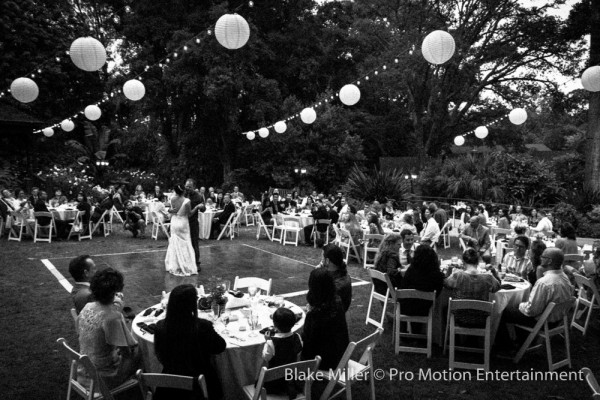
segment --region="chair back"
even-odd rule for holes
[[[579,274],[574,274],[574,278],[576,283],[579,288],[579,297],[582,297],[591,292],[592,294],[592,299],[589,301],[594,305],[596,299],[598,307],[600,304],[600,296],[597,288],[593,280],[589,278],[583,276]]]
[[[459,299],[455,299],[449,298],[449,312],[450,314],[458,310],[467,310],[480,311],[484,312],[490,316],[493,310],[494,302],[477,300]]]
[[[555,304],[552,310],[552,313],[555,314],[560,315],[561,319],[569,315],[570,312],[574,306],[575,299],[574,297],[570,298],[570,299],[560,303],[553,303],[553,302],[550,304]]]
[[[590,369],[586,367],[585,367],[580,371],[582,371],[589,386],[593,392],[592,397],[593,400],[600,400],[600,386],[597,381],[594,375]]]
[[[395,289],[388,275],[377,270],[373,269],[369,269],[368,271],[370,276],[373,283],[374,285],[374,281],[379,281],[387,285],[387,291],[385,295],[386,300],[393,291],[395,297]]]
[[[396,289],[395,291],[397,299],[415,299],[426,300],[435,302],[436,296],[436,291],[431,292],[427,292],[421,291],[414,289]]]
[[[368,246],[368,245],[371,241],[372,240],[379,240],[380,242],[384,240],[385,236],[386,235],[376,234],[365,234],[364,237],[365,245]],[[378,250],[378,246],[374,247],[367,247],[370,249],[374,250]]]
[[[254,286],[263,291],[264,291],[267,296],[271,295],[272,285],[272,277],[268,280],[256,277],[247,277],[239,278],[239,276],[236,276],[234,282],[233,290],[237,290],[243,288],[247,288],[251,286]]]
[[[261,369],[256,385],[254,393],[253,400],[267,399],[267,394],[264,385],[267,382],[285,378],[291,369],[294,371],[294,376],[312,376],[311,372],[316,372],[321,361],[321,357],[317,356],[314,360],[309,360],[292,363],[269,369],[263,366]],[[305,379],[304,384],[304,392],[306,400],[311,400],[311,391],[312,379]]]
[[[23,216],[20,212],[15,211],[11,211],[10,214],[12,218],[12,225],[19,226],[24,224],[25,222],[25,220]]]
[[[148,400],[152,399],[152,395],[156,390],[158,388],[168,388],[192,391],[194,390],[194,384],[196,380],[203,394],[203,398],[208,399],[208,394],[205,377],[201,374],[197,378],[186,376],[155,373],[143,373],[141,369],[137,371],[136,375],[143,398]]]
[[[582,254],[565,254],[564,257],[564,264],[562,265],[570,265],[575,267],[578,269],[582,264],[585,260],[585,256]]]
[[[279,227],[284,225],[284,216],[279,213],[278,213],[274,215],[273,218],[274,227]]]
[[[41,212],[34,212],[34,216],[37,220],[38,217],[43,217],[54,218],[52,213],[50,212],[43,212],[39,211]]]

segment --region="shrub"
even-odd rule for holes
[[[378,201],[382,202],[386,199],[402,200],[409,191],[409,183],[399,171],[395,170],[382,171],[375,168],[369,172],[365,172],[355,165],[351,169],[346,182],[342,189],[348,197],[362,201]]]

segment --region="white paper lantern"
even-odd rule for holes
[[[524,109],[520,108],[514,108],[509,114],[509,118],[510,122],[516,125],[520,125],[524,123],[527,119],[527,113]]]
[[[31,79],[25,77],[21,77],[16,79],[11,83],[10,90],[13,97],[17,100],[23,103],[28,103],[34,101],[38,97],[39,93],[39,89],[36,83]]]
[[[258,133],[261,138],[265,138],[269,136],[269,130],[267,128],[263,127],[264,128],[260,128]]]
[[[143,83],[135,79],[131,79],[126,82],[123,86],[123,93],[128,99],[133,101],[137,101],[143,98],[145,94],[145,87]]]
[[[304,108],[300,114],[301,120],[306,124],[312,124],[316,119],[316,111],[312,108]]]
[[[65,119],[67,120],[63,120],[60,125],[62,130],[66,132],[69,132],[73,130],[75,125],[74,124],[71,120]]]
[[[600,66],[593,66],[586,69],[583,73],[581,79],[582,86],[587,90],[592,92],[596,92],[600,91]]]
[[[487,127],[483,126],[480,126],[475,129],[475,136],[480,139],[485,139],[483,138],[487,137],[489,132]]]
[[[254,140],[255,138],[255,133],[253,132],[248,132],[246,135],[248,140]]]
[[[453,37],[447,32],[440,30],[436,30],[427,35],[423,41],[422,46],[422,53],[424,58],[429,62],[437,65],[445,63],[453,56],[455,49],[455,43]]]
[[[284,121],[280,121],[276,123],[275,122],[274,128],[277,133],[283,133],[287,130],[287,126],[285,122]]]
[[[456,146],[462,146],[465,142],[465,138],[462,136],[457,136],[454,138],[454,142]]]
[[[101,111],[99,107],[95,105],[90,105],[85,108],[84,113],[87,119],[94,121],[98,120],[101,116]]]
[[[95,39],[90,37],[83,37],[75,40],[70,47],[69,54],[74,64],[79,68],[86,71],[96,71],[102,68],[106,61],[107,56],[106,51],[102,43]]]
[[[54,134],[54,130],[51,128],[44,128],[42,132],[44,136],[49,137],[53,136]]]
[[[215,26],[215,35],[219,43],[227,49],[238,49],[244,46],[248,41],[250,33],[250,29],[246,20],[238,14],[225,14],[218,19]]]
[[[361,94],[359,88],[352,84],[347,84],[340,89],[339,95],[341,102],[346,105],[349,106],[355,105],[360,99]]]

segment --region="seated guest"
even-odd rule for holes
[[[133,196],[136,201],[143,201],[146,199],[146,195],[143,189],[142,185],[137,185]]]
[[[393,220],[394,218],[394,209],[393,204],[391,200],[388,200],[383,210],[382,211],[383,218],[387,220]]]
[[[476,209],[476,214],[479,220],[480,225],[482,225],[485,227],[489,226],[488,225],[489,216],[488,213],[483,204],[480,204]]]
[[[285,201],[285,208],[288,209],[296,208],[297,204],[297,202],[296,201],[292,199],[292,195],[291,193],[287,193]]]
[[[542,277],[545,271],[545,268],[541,266],[542,262],[541,257],[543,253],[546,249],[546,244],[542,240],[536,239],[531,243],[530,256],[532,267],[532,271],[529,273],[528,278],[529,282],[534,285],[536,281]]]
[[[434,217],[437,207],[432,203],[426,208],[425,212],[426,224],[421,234],[421,238],[420,240],[421,244],[426,244],[432,247],[436,245],[441,234],[440,228],[437,222]]]
[[[406,230],[412,231],[413,235],[418,235],[417,229],[414,223],[413,213],[411,212],[406,212],[402,217],[402,222],[399,227],[400,232],[401,231]]]
[[[486,301],[490,301],[490,294],[497,292],[500,288],[500,279],[496,271],[492,266],[491,270],[492,274],[478,272],[479,253],[474,248],[468,248],[464,252],[462,257],[464,265],[464,270],[459,269],[455,269],[449,277],[444,282],[445,286],[452,290],[451,299],[468,299]],[[455,320],[461,325],[479,327],[485,323],[486,314],[479,311],[469,310],[459,311],[455,313]]]
[[[295,314],[288,308],[277,308],[273,315],[274,332],[268,331],[265,334],[265,344],[263,348],[262,357],[268,368],[269,369],[292,363],[297,362],[303,347],[302,339],[298,333],[292,333],[291,331],[296,322]],[[294,380],[281,378],[273,381],[266,382],[262,385],[267,391],[268,394],[287,394],[290,399],[295,399],[299,391]]]
[[[370,213],[367,220],[369,228],[369,234],[373,234],[384,235],[384,231],[380,223],[378,215],[374,213]],[[370,239],[368,245],[370,247],[378,247],[381,243],[379,239]]]
[[[406,268],[411,265],[414,255],[417,246],[415,242],[415,236],[412,230],[404,229],[400,232],[400,236],[402,240],[402,245],[399,251],[399,260],[402,268]]]
[[[412,212],[414,224],[417,230],[417,233],[420,234],[424,227],[423,221],[421,217],[421,213],[419,208],[417,204],[413,204],[409,207],[412,209]]]
[[[402,245],[402,239],[400,234],[390,234],[384,238],[380,245],[374,261],[374,269],[388,275],[395,288],[399,287],[402,279],[399,251]],[[375,289],[378,293],[385,294],[387,289],[387,285],[380,281],[374,281]]]
[[[83,229],[87,231],[91,217],[91,206],[88,201],[87,196],[82,192],[77,195],[77,209],[80,211],[86,213],[82,217]]]
[[[184,284],[174,288],[169,297],[165,319],[158,321],[154,338],[156,355],[163,367],[162,373],[187,376],[197,378],[201,373],[205,376],[210,399],[220,398],[222,394],[216,370],[211,366],[211,356],[221,353],[226,349],[226,342],[214,329],[213,324],[209,321],[198,317],[198,309],[197,305],[198,297],[196,288],[190,284]],[[153,398],[157,400],[172,399],[196,399],[201,395],[198,387],[194,384],[194,392],[191,393],[174,389],[158,389]]]
[[[442,207],[438,207],[436,203],[432,203],[430,204],[434,206],[430,208],[430,212],[433,208],[436,211],[433,211],[433,216],[438,225],[439,228],[442,229],[448,220],[448,217],[446,212]]]
[[[125,213],[124,229],[132,232],[134,238],[138,237],[138,233],[141,238],[145,238],[145,233],[146,223],[143,210],[137,206],[133,206],[133,202],[128,200],[125,204],[126,208]]]
[[[566,222],[562,224],[560,231],[560,238],[556,239],[555,243],[555,247],[563,251],[564,254],[579,254],[579,249],[577,245],[576,238],[576,233],[574,228],[572,224]]]
[[[164,202],[166,199],[166,197],[162,191],[159,185],[155,185],[154,191],[153,195],[156,200],[160,202]]]
[[[69,272],[75,281],[71,293],[71,297],[77,314],[79,314],[86,304],[94,301],[90,287],[90,281],[92,277],[96,272],[96,267],[94,262],[89,255],[82,255],[76,257],[69,262]]]
[[[266,225],[273,225],[273,215],[277,214],[278,210],[275,202],[271,200],[268,194],[268,191],[265,191],[262,196],[261,203],[261,216]],[[278,199],[278,193],[277,195],[277,201]]]
[[[539,214],[541,218],[537,225],[536,226],[531,228],[532,231],[537,232],[545,236],[549,236],[553,235],[553,225],[549,218],[547,216],[545,211],[539,210]]]
[[[113,194],[112,199],[114,205],[117,211],[122,211],[124,208],[124,201],[126,200],[124,195],[122,186],[120,186],[115,190],[117,191]]]
[[[345,220],[343,220],[344,225],[344,229],[348,230],[352,238],[355,245],[359,246],[359,242],[363,236],[363,231],[361,226],[357,220],[356,215],[356,207],[351,206],[347,209],[349,210],[346,216]]]
[[[337,294],[340,298],[344,307],[344,311],[348,311],[352,298],[352,292],[351,279],[347,272],[347,266],[344,260],[344,255],[342,249],[337,245],[330,243],[323,248],[323,258],[319,266],[325,268],[331,274],[334,279]]]
[[[239,191],[239,187],[238,186],[234,186],[232,193],[230,193],[231,200],[232,199],[239,199],[242,203],[244,200],[244,194]]]
[[[376,213],[379,218],[383,218],[382,211],[382,207],[379,201],[373,201],[372,205],[371,206],[371,212]]]
[[[217,195],[215,202],[216,205],[218,209],[222,209],[224,205],[224,196],[222,192],[218,192]]]
[[[141,354],[138,350],[136,341],[127,327],[123,314],[115,303],[122,301],[122,292],[124,285],[123,275],[118,271],[108,268],[95,273],[91,280],[90,288],[95,301],[86,304],[81,311],[78,318],[78,326],[80,353],[88,356],[109,388],[116,387],[132,377],[135,372],[141,367]],[[89,377],[82,368],[78,373],[78,381],[85,386],[89,386]]]
[[[342,202],[343,195],[342,192],[337,192],[337,197],[333,198],[332,201],[331,207],[335,209],[336,213],[338,213],[339,214],[342,207],[343,207]]]
[[[478,207],[479,213],[484,215],[483,216],[487,219],[485,220],[489,219],[489,214],[484,204],[479,204]]]
[[[28,199],[29,202],[33,205],[38,201],[40,189],[37,187],[33,187],[31,193],[30,197]]]
[[[215,206],[214,202],[213,201],[210,197],[206,199],[206,201],[205,206],[207,210],[214,210]]]
[[[461,214],[460,218],[460,222],[464,225],[468,224],[470,220],[472,211],[470,205],[466,205],[463,212]]]
[[[224,197],[223,210],[218,216],[213,219],[213,225],[212,229],[214,238],[217,238],[221,231],[222,225],[226,224],[232,214],[235,213],[235,206],[231,200],[230,196],[227,193]]]
[[[308,310],[306,314],[302,337],[304,345],[301,355],[301,360],[313,360],[318,354],[322,359],[319,368],[324,370],[335,369],[342,357],[349,343],[348,329],[343,306],[341,300],[336,293],[334,280],[329,272],[322,268],[317,268],[311,271],[308,283],[308,292],[307,296]]]
[[[107,212],[105,216],[104,221],[108,221],[110,217],[110,211],[113,206],[113,202],[109,195],[108,191],[104,190],[101,193],[101,200],[99,204],[95,208],[93,213],[91,217],[91,221],[96,225],[100,219],[102,215],[105,211]]]
[[[439,259],[437,254],[430,246],[422,245],[416,248],[413,259],[405,273],[400,286],[401,289],[414,289],[425,292],[431,292],[435,291],[438,297],[442,290],[445,276],[441,271],[439,265]],[[431,306],[431,302],[427,300],[417,299],[403,299],[400,301],[401,305],[402,314],[406,315],[417,316],[427,315]]]
[[[532,208],[530,217],[528,218],[528,222],[529,226],[538,226],[536,225],[540,222],[541,218],[536,209],[533,209]],[[526,218],[528,217],[523,216]]]
[[[363,203],[363,208],[357,211],[357,220],[362,223],[362,221],[366,221],[368,217],[370,207],[367,203]]]
[[[285,212],[287,207],[285,199],[280,196],[278,191],[274,191],[272,196],[274,205],[275,205],[276,211],[274,214],[281,212]]]
[[[55,208],[59,206],[60,205],[66,204],[68,201],[66,196],[62,195],[62,191],[60,189],[56,189],[55,191],[55,195],[50,201],[50,206]]]
[[[508,241],[508,248],[512,248],[514,244],[514,240],[518,237],[523,236],[527,236],[526,233],[528,228],[524,225],[515,225],[514,229],[513,227],[513,232]]]
[[[329,215],[329,219],[331,219],[331,223],[333,224],[337,224],[339,220],[339,215],[336,209],[336,207],[332,206],[330,202],[327,207],[327,210]]]
[[[465,242],[466,246],[475,249],[480,255],[485,263],[490,263],[491,259],[491,242],[489,234],[489,229],[480,224],[480,220],[477,216],[472,217],[468,226],[467,225],[459,237],[466,241]]]
[[[329,215],[324,205],[320,205],[316,210],[312,212],[313,219],[315,224],[316,224],[318,220],[330,220]],[[304,233],[305,241],[307,245],[313,245],[311,237],[314,225],[308,225],[303,228]],[[328,224],[317,224],[316,228],[318,232],[323,233],[327,232],[328,228]],[[323,241],[322,237],[320,241]],[[319,244],[319,242],[316,243]]]
[[[510,229],[511,225],[511,220],[507,210],[505,209],[500,209],[499,212],[499,218],[497,224],[498,228],[505,229]]]
[[[514,251],[507,253],[503,258],[501,266],[505,272],[517,275],[525,279],[528,279],[528,275],[534,269],[527,254],[529,247],[529,238],[525,236],[520,236],[515,239],[513,247],[514,247]]]
[[[40,191],[36,201],[33,205],[35,212],[49,212],[47,207],[46,202],[48,198],[46,191]],[[46,226],[51,223],[52,219],[51,217],[36,217],[38,224]]]

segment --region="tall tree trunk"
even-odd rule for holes
[[[588,116],[588,127],[586,139],[586,149],[585,182],[593,189],[600,190],[600,92],[590,93],[590,98]],[[600,65],[600,1],[591,1],[592,14],[591,16],[590,59],[590,66],[596,65]]]

